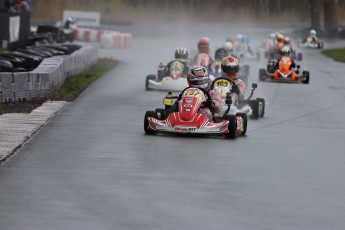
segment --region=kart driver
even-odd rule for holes
[[[276,80],[279,80],[278,71],[282,65],[286,65],[286,63],[290,63],[289,69],[291,70],[292,69],[296,67],[296,65],[294,61],[291,57],[290,55],[291,53],[291,48],[287,46],[283,46],[281,50],[281,56],[278,60],[276,64],[276,69],[273,74],[273,78]],[[292,80],[296,80],[296,76],[297,74],[295,71],[295,74],[292,74],[291,79]]]
[[[277,50],[281,50],[281,49],[284,45],[284,35],[280,33],[278,35],[277,33],[276,40],[276,46]]]
[[[205,38],[200,39],[197,44],[198,52],[198,53],[194,58],[194,63],[197,63],[198,55],[199,54],[203,53],[208,55],[210,62],[213,62],[213,59],[211,55],[210,56],[209,39],[205,37]]]
[[[215,52],[215,61],[214,61],[208,65],[208,70],[209,74],[213,75],[213,77],[217,77],[221,74],[221,70],[220,66],[221,60],[229,55],[226,49],[224,48],[218,48]]]
[[[187,76],[187,80],[189,87],[195,87],[205,89],[210,95],[212,100],[208,100],[205,104],[200,110],[201,113],[206,115],[209,119],[211,122],[213,118],[212,113],[218,113],[223,112],[226,110],[226,106],[222,100],[220,95],[217,91],[211,90],[211,81],[208,72],[206,68],[202,66],[193,66],[188,72]],[[180,99],[181,99],[182,95],[180,94],[178,99],[175,102],[172,107],[172,108],[167,111],[166,112],[166,118],[170,113],[174,112],[177,112]]]
[[[222,75],[224,77],[230,78],[234,83],[231,90],[239,96],[239,100],[243,100],[244,99],[245,91],[245,84],[242,80],[238,78],[239,64],[239,63],[238,59],[232,56],[228,56],[224,58],[223,58],[221,63]]]
[[[189,64],[190,59],[189,58],[189,54],[186,48],[182,47],[176,49],[174,57],[176,59],[168,63],[165,70],[166,70],[166,75],[170,75],[169,74],[170,65],[176,60],[180,61],[184,66],[183,71],[183,76],[186,76],[188,72],[189,68],[188,64]]]
[[[212,100],[210,100],[207,102],[205,107],[201,108],[201,113],[206,115],[208,116],[210,121],[212,121],[212,114],[215,113],[219,113],[224,110],[222,109],[224,104],[219,93],[213,90],[211,90],[211,81],[208,72],[205,67],[199,66],[193,66],[188,73],[187,78],[188,83],[189,87],[196,87],[205,89],[210,95]]]
[[[316,43],[318,40],[317,36],[316,35],[316,31],[313,29],[312,28],[309,32],[309,34],[303,42],[304,43],[308,42],[312,43]]]

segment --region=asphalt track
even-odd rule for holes
[[[181,24],[140,23],[118,29],[134,33],[134,39],[131,50],[102,50],[100,56],[113,56],[122,60],[119,65],[88,88],[77,100],[66,107],[12,157],[0,166],[0,230],[93,229],[172,229],[208,229],[279,230],[304,229],[337,230],[345,228],[345,123],[344,119],[345,103],[344,65],[321,55],[318,50],[303,50],[304,60],[300,63],[302,68],[311,71],[310,85],[265,83],[258,81],[258,69],[265,66],[265,61],[249,62],[251,66],[250,82],[258,82],[258,88],[254,96],[266,98],[266,114],[264,119],[249,121],[247,136],[229,140],[219,137],[191,137],[163,135],[150,136],[144,135],[143,122],[145,111],[161,107],[163,92],[146,92],[144,88],[145,76],[156,71],[159,62],[166,63],[172,59],[175,48],[182,46],[195,47],[196,41],[203,36],[210,37],[213,50],[220,46],[228,34],[245,33],[251,37],[251,43],[258,44],[273,30],[282,28],[289,32],[293,28],[268,26],[264,27],[249,25],[236,26],[227,24]],[[325,46],[345,46],[345,41],[326,41]]]

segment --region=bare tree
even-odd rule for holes
[[[324,0],[310,0],[311,18],[311,26],[313,29],[320,30],[321,28],[321,16],[323,5]]]
[[[338,17],[337,12],[338,4],[338,0],[326,0],[328,1],[324,1],[324,15],[325,29],[327,32],[331,32],[335,30],[338,24]]]

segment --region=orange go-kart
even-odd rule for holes
[[[277,66],[277,61],[272,59],[268,60],[267,70],[263,69],[259,69],[259,80],[262,81],[275,81],[279,82],[296,83],[300,83],[309,84],[309,82],[310,76],[309,71],[300,71],[300,67],[298,64],[296,69],[291,68],[291,66],[292,62],[291,57],[286,56],[281,58],[278,64],[278,69]]]

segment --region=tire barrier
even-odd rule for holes
[[[128,33],[123,33],[115,31],[103,30],[98,30],[86,28],[73,27],[72,30],[74,34],[74,39],[79,41],[100,43],[100,48],[115,49],[130,48],[132,39],[132,34]]]
[[[53,93],[62,86],[66,78],[72,76],[79,74],[87,70],[98,61],[98,48],[93,45],[83,45],[80,49],[74,52],[70,55],[56,56],[44,59],[41,63],[35,70],[28,72],[12,72],[14,73],[4,72],[0,73],[0,98],[1,102],[30,101],[44,101],[48,99],[52,93]]]

